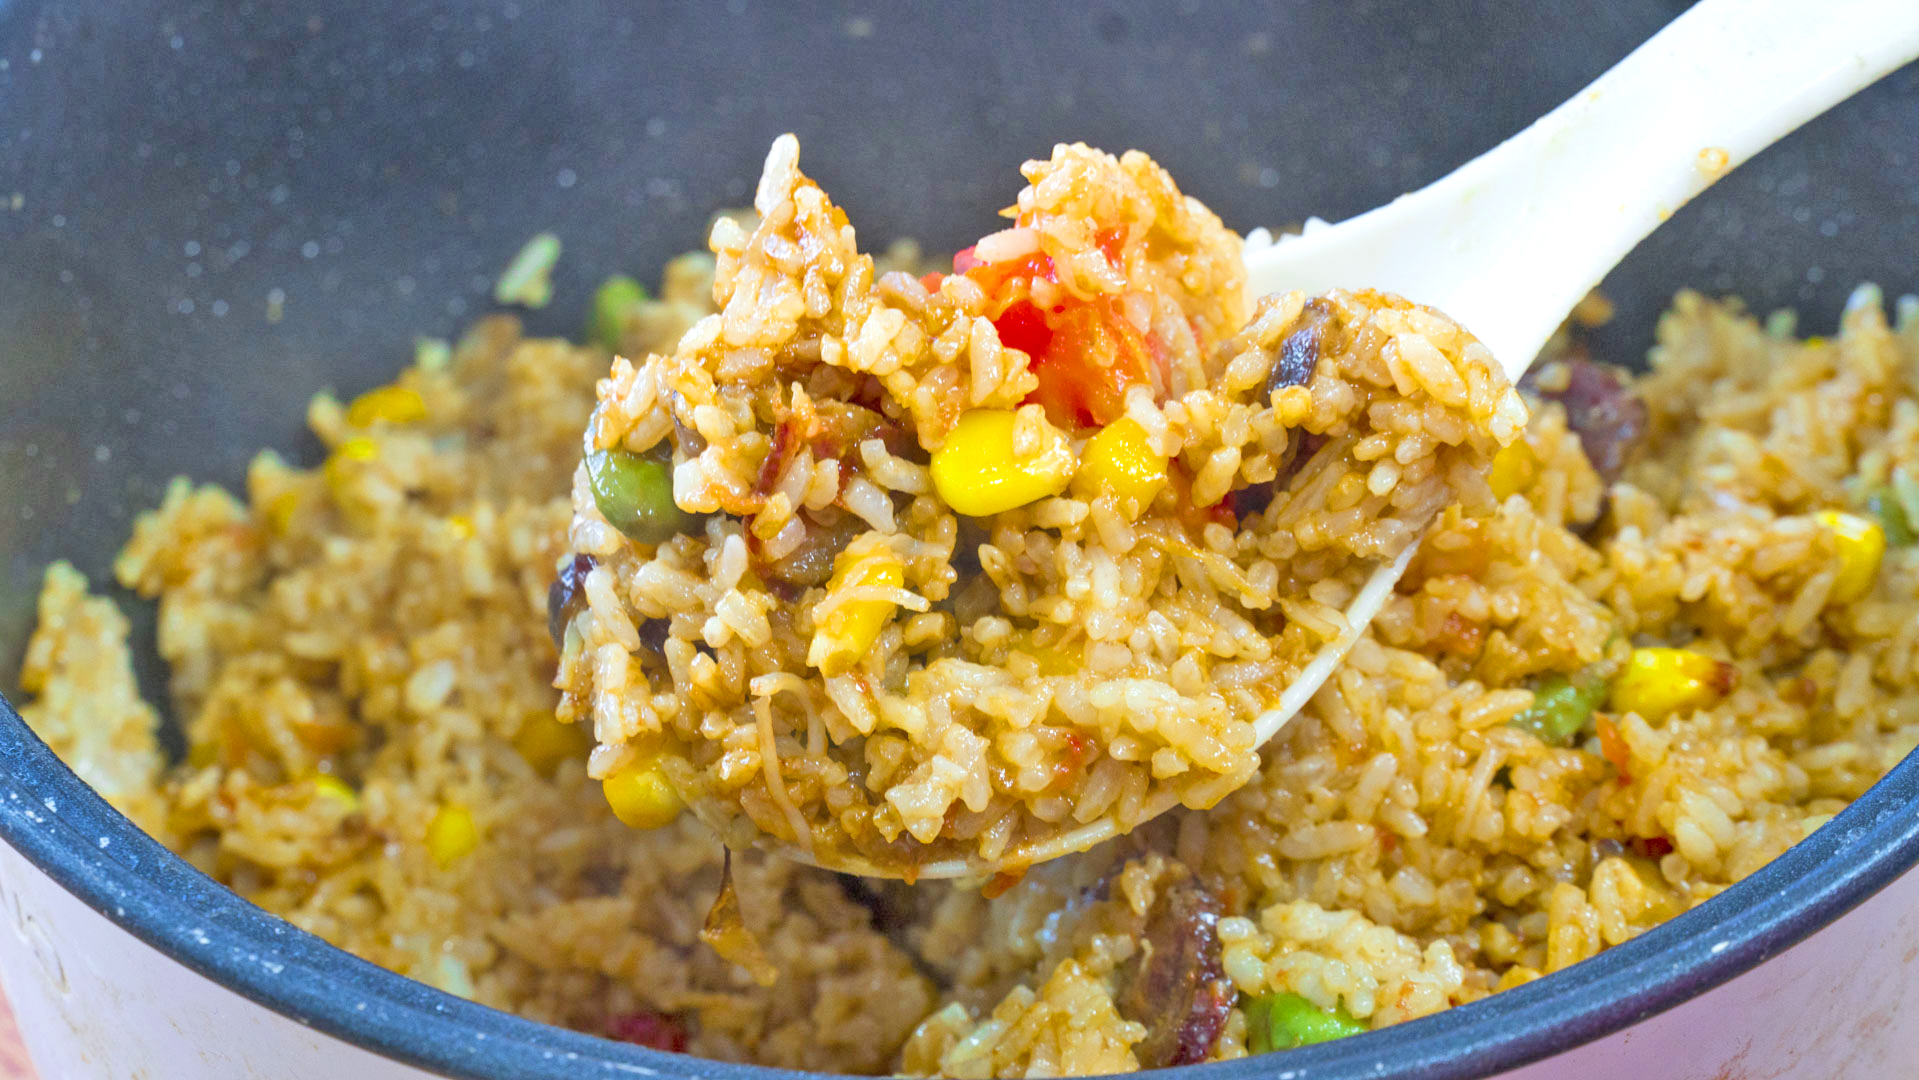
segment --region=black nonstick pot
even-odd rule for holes
[[[712,211],[745,203],[770,139],[797,131],[810,172],[847,207],[868,246],[902,235],[948,251],[993,228],[1021,162],[1065,139],[1148,151],[1234,228],[1346,217],[1428,182],[1515,132],[1621,58],[1685,6],[1673,3],[1155,3],[926,5],[402,3],[0,0],[0,690],[13,685],[45,564],[67,557],[100,584],[133,519],[179,473],[236,486],[258,447],[316,461],[303,410],[320,388],[351,394],[390,377],[421,334],[446,336],[489,308],[492,279],[532,232],[551,229],[565,241],[554,304],[529,319],[533,331],[575,335],[595,282],[615,271],[651,278],[668,256],[698,245]],[[659,1054],[510,1018],[368,966],[258,911],[153,844],[93,796],[0,704],[0,970],[38,1055],[111,1073],[140,1053],[153,1076],[366,1076],[577,1077],[646,1074],[776,1080],[778,1073]],[[1726,1076],[1909,1076],[1919,1055],[1919,969],[1893,954],[1919,943],[1919,765],[1910,759],[1825,829],[1725,895],[1634,941],[1529,987],[1359,1039],[1202,1070],[1211,1077],[1451,1077],[1592,1075],[1664,1061],[1675,1077],[1778,1035],[1798,988],[1846,1019],[1826,1072],[1729,1071]],[[1908,67],[1779,144],[1676,215],[1605,282],[1619,315],[1593,338],[1606,360],[1636,362],[1675,289],[1739,294],[1757,311],[1792,305],[1812,332],[1831,326],[1855,283],[1875,280],[1892,296],[1919,288],[1919,67]],[[123,595],[150,699],[165,700],[149,610]],[[1860,1001],[1817,981],[1849,969]]]

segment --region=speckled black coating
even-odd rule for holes
[[[847,209],[869,245],[910,234],[943,251],[988,231],[1020,183],[1012,166],[1065,138],[1148,150],[1234,227],[1348,216],[1433,179],[1522,127],[1605,69],[1685,5],[1647,0],[1595,4],[1508,2],[1029,5],[477,3],[157,3],[152,0],[0,0],[0,689],[12,684],[44,563],[69,556],[99,584],[132,519],[179,472],[234,484],[257,447],[317,457],[302,421],[306,399],[324,386],[349,394],[390,377],[418,334],[449,334],[487,308],[490,282],[530,233],[551,228],[565,240],[554,305],[530,319],[535,331],[574,333],[598,278],[618,270],[650,279],[670,255],[697,245],[711,210],[744,203],[770,138],[798,131],[808,169]],[[182,962],[313,1026],[454,1076],[580,1080],[640,1065],[671,1075],[776,1080],[778,1073],[659,1054],[514,1019],[375,969],[267,916],[161,850],[87,792],[0,702],[0,835],[88,902]],[[1609,1032],[1729,978],[1835,918],[1919,860],[1919,760],[1909,760],[1826,828],[1715,901],[1554,978],[1370,1036],[1289,1053],[1284,1064],[1318,1078],[1483,1076]],[[1656,315],[1679,286],[1744,295],[1757,310],[1795,304],[1812,329],[1829,328],[1853,283],[1874,279],[1891,295],[1919,290],[1919,68],[1907,68],[1773,148],[1677,215],[1606,281],[1620,316],[1596,338],[1604,358],[1628,363],[1644,353]],[[149,613],[132,604],[149,696],[160,697]],[[1255,1059],[1203,1069],[1215,1080],[1251,1080],[1273,1066]]]

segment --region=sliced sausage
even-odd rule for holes
[[[1326,339],[1334,319],[1334,308],[1325,298],[1316,297],[1307,301],[1293,327],[1281,341],[1265,387],[1268,402],[1273,394],[1286,387],[1303,386],[1310,382],[1326,344]]]
[[[547,608],[549,632],[556,648],[562,647],[567,626],[586,607],[587,601],[584,592],[585,579],[598,562],[590,555],[578,554],[563,567],[549,587],[547,599]]]
[[[1199,1063],[1210,1055],[1228,1019],[1235,995],[1223,969],[1217,923],[1223,907],[1218,897],[1192,874],[1183,871],[1162,885],[1141,934],[1141,950],[1122,980],[1116,1003],[1121,1014],[1146,1026],[1148,1035],[1133,1049],[1143,1069]]]
[[[685,1053],[688,1043],[688,1033],[683,1021],[674,1016],[649,1010],[638,1010],[610,1018],[605,1032],[609,1038],[672,1053]]]
[[[1548,363],[1536,364],[1520,382],[1521,390],[1538,400],[1560,402],[1565,412],[1569,429],[1580,438],[1584,452],[1604,483],[1610,484],[1618,479],[1648,429],[1648,407],[1628,383],[1626,373],[1620,368],[1591,360],[1584,348],[1576,345],[1567,355]],[[1542,378],[1555,388],[1541,389]]]

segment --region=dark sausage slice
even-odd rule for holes
[[[664,619],[645,619],[640,622],[637,628],[640,641],[644,648],[654,654],[663,654],[664,646],[670,634],[670,623]]]
[[[806,534],[799,547],[785,558],[765,565],[762,572],[771,582],[785,584],[798,589],[824,585],[831,576],[838,555],[869,528],[864,521],[851,513],[842,513],[834,525],[822,526],[803,513],[806,524]]]
[[[1217,924],[1223,907],[1217,897],[1191,874],[1185,874],[1163,885],[1142,931],[1142,951],[1123,978],[1116,1004],[1121,1014],[1148,1027],[1146,1037],[1133,1049],[1143,1069],[1199,1063],[1209,1056],[1228,1019],[1235,996],[1223,970]]]
[[[1281,341],[1275,362],[1270,371],[1265,389],[1268,402],[1279,389],[1294,386],[1303,386],[1310,382],[1326,343],[1326,338],[1333,321],[1334,309],[1324,298],[1316,297],[1307,301],[1293,327]]]
[[[549,632],[556,648],[562,647],[567,626],[587,605],[584,589],[585,578],[598,563],[591,555],[577,554],[569,563],[563,566],[549,588],[547,606]]]
[[[1301,430],[1296,432],[1287,457],[1282,461],[1274,479],[1263,483],[1249,484],[1230,493],[1229,504],[1237,520],[1243,521],[1250,516],[1264,513],[1278,493],[1289,488],[1294,477],[1325,443],[1326,437]]]
[[[816,460],[839,459],[843,478],[863,469],[858,452],[859,444],[869,438],[880,438],[891,454],[924,463],[926,456],[908,431],[876,412],[854,404],[825,400],[817,404],[817,425],[808,433],[797,432],[791,423],[780,424],[760,476],[760,491],[768,491],[790,459],[798,452],[804,437]],[[776,563],[767,563],[759,569],[775,592],[788,599],[796,599],[800,590],[825,584],[832,574],[837,555],[868,528],[861,519],[849,513],[841,513],[832,525],[821,525],[808,512],[802,514],[808,530],[798,549]]]
[[[1580,438],[1584,452],[1604,483],[1609,484],[1618,479],[1648,427],[1648,406],[1627,383],[1623,370],[1591,360],[1582,348],[1577,346],[1567,355],[1547,363],[1536,364],[1520,382],[1521,390],[1536,399],[1559,402],[1565,410],[1569,429]],[[1562,389],[1544,390],[1538,385],[1543,373],[1563,367],[1566,375]],[[1551,380],[1557,387],[1560,380],[1556,377]]]
[[[685,1053],[688,1043],[688,1033],[683,1022],[676,1017],[648,1010],[638,1010],[611,1018],[607,1025],[607,1036],[612,1039],[673,1053]]]

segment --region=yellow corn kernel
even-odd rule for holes
[[[591,748],[591,738],[580,725],[561,721],[548,710],[528,714],[513,739],[514,748],[535,770],[550,778],[565,760],[584,760]]]
[[[423,419],[426,415],[425,405],[420,393],[394,384],[373,388],[356,398],[347,411],[348,424],[358,428],[366,428],[380,422],[392,424],[407,424]]]
[[[930,470],[937,493],[955,512],[976,517],[992,516],[1062,492],[1070,482],[1075,466],[1072,451],[1061,431],[1037,417],[1027,420],[1039,424],[1041,446],[1024,458],[1015,451],[1016,413],[1007,410],[979,409],[962,414],[940,449],[932,455]]]
[[[353,787],[338,777],[328,774],[315,774],[311,779],[313,786],[321,795],[337,800],[349,811],[357,810],[359,806],[359,796]]]
[[[1058,644],[1039,644],[1031,631],[1016,632],[1009,646],[1010,651],[1024,654],[1034,659],[1040,676],[1068,676],[1076,674],[1081,669],[1080,656],[1078,652]]]
[[[602,783],[604,795],[617,819],[630,828],[644,830],[660,828],[672,823],[679,815],[685,803],[655,762],[636,762],[627,765],[605,778]]]
[[[1878,522],[1869,517],[1836,511],[1824,511],[1816,515],[1818,521],[1831,531],[1841,567],[1828,594],[1834,603],[1850,603],[1863,597],[1870,592],[1887,545],[1885,531]]]
[[[290,488],[274,496],[266,505],[264,515],[270,531],[277,535],[283,535],[289,531],[293,516],[298,509],[300,498],[299,492],[295,489]]]
[[[324,475],[331,491],[338,497],[343,489],[349,485],[354,474],[352,464],[371,462],[379,456],[379,444],[373,440],[365,437],[353,437],[337,445],[324,464]]]
[[[448,804],[440,807],[428,826],[426,839],[429,852],[437,863],[444,869],[477,849],[480,838],[477,827],[469,811],[460,806]]]
[[[1538,474],[1539,462],[1537,455],[1523,437],[1499,450],[1492,459],[1488,480],[1494,496],[1502,501],[1530,486]]]
[[[838,675],[854,667],[873,647],[898,606],[889,599],[848,599],[837,604],[818,618],[807,661],[826,675]],[[882,538],[870,535],[857,540],[836,558],[834,574],[826,586],[829,599],[849,590],[905,587],[904,566]]]
[[[1635,648],[1626,666],[1610,687],[1609,706],[1615,712],[1632,712],[1654,724],[1679,711],[1705,708],[1717,703],[1731,688],[1737,677],[1737,669],[1729,664],[1690,650],[1664,647]]]
[[[358,436],[344,441],[335,448],[333,454],[336,459],[363,462],[375,460],[379,455],[379,444],[372,439],[362,436]]]
[[[475,529],[471,519],[465,515],[454,515],[449,517],[447,523],[451,531],[461,540],[471,539],[475,534]]]
[[[1123,417],[1103,428],[1086,443],[1074,482],[1074,487],[1089,496],[1104,492],[1114,495],[1122,507],[1135,517],[1149,506],[1168,481],[1168,459],[1154,451],[1146,429],[1130,418]]]

